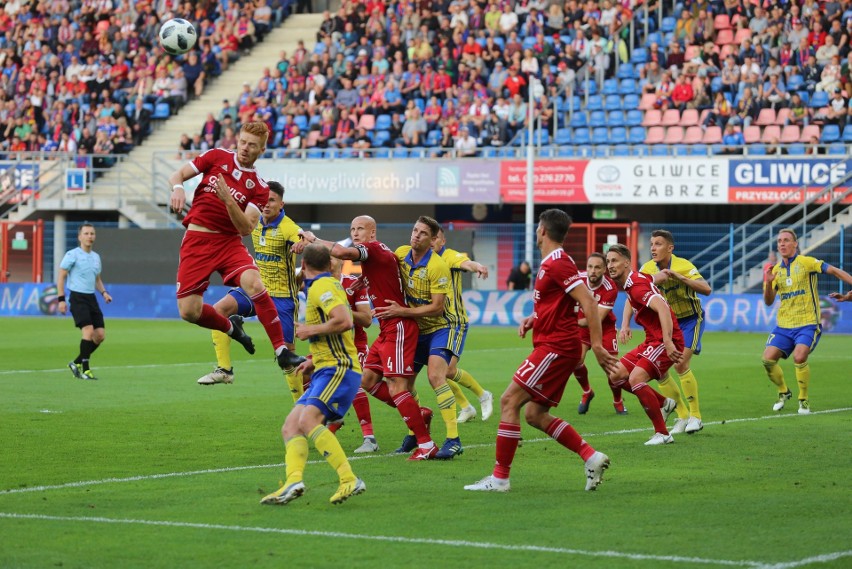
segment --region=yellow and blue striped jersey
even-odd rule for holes
[[[291,246],[300,240],[299,234],[302,230],[293,220],[286,216],[282,209],[278,217],[267,225],[262,218],[251,234],[255,255],[255,260],[264,284],[271,297],[297,299],[298,289],[295,278],[295,269],[296,255],[291,252]]]
[[[794,328],[820,324],[820,310],[817,284],[818,274],[823,273],[828,269],[828,265],[823,261],[808,256],[796,255],[786,265],[783,260],[773,266],[772,271],[774,278],[772,285],[775,289],[780,300],[777,316],[777,325],[782,328]]]
[[[461,326],[467,326],[469,319],[463,302],[462,273],[466,271],[460,267],[463,263],[470,260],[467,254],[451,249],[444,247],[439,253],[441,257],[449,267],[451,278],[451,293],[454,298],[455,317]]]
[[[309,339],[311,352],[315,368],[319,369],[330,366],[349,369],[361,373],[361,369],[354,341],[354,329],[349,329],[342,333],[335,334],[314,336]],[[329,320],[331,311],[338,306],[342,306],[351,313],[349,302],[345,291],[339,281],[326,272],[309,281],[306,281],[307,293],[306,324],[311,325],[322,324]]]
[[[432,294],[446,294],[444,310],[441,315],[417,318],[420,334],[427,334],[445,328],[459,326],[456,316],[455,300],[450,283],[450,269],[440,256],[429,250],[423,258],[415,264],[412,257],[410,246],[401,246],[395,252],[400,266],[400,274],[407,303],[411,307],[416,307],[432,303]]]
[[[656,286],[663,292],[666,300],[674,312],[676,317],[680,319],[701,314],[702,310],[701,302],[696,292],[674,277],[670,277]],[[640,268],[639,272],[653,275],[667,268],[691,280],[699,280],[703,278],[696,267],[688,260],[672,255],[669,267],[660,266],[652,260],[647,262]]]

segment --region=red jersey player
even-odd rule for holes
[[[595,252],[590,254],[587,263],[587,270],[579,274],[588,286],[597,304],[597,314],[601,320],[602,332],[602,345],[613,357],[618,355],[617,331],[615,326],[616,320],[613,310],[617,298],[618,290],[616,283],[606,274],[606,261],[603,254]],[[589,385],[588,376],[588,370],[584,363],[585,357],[591,345],[590,336],[586,316],[578,302],[575,306],[583,349],[579,364],[573,373],[584,391],[578,409],[578,414],[584,414],[588,411],[589,405],[595,394]],[[622,388],[610,383],[610,387],[613,393],[613,404],[617,414],[627,414],[621,395]]]
[[[362,388],[387,404],[396,407],[408,427],[416,436],[418,447],[408,460],[425,460],[433,457],[439,450],[431,438],[419,406],[409,390],[414,376],[414,357],[418,335],[418,324],[411,318],[389,318],[381,320],[379,335],[370,347],[363,370]],[[349,231],[354,245],[348,247],[333,242],[317,240],[330,249],[332,256],[344,260],[361,261],[363,283],[368,289],[373,308],[389,306],[393,301],[402,306],[407,306],[400,279],[397,258],[394,252],[384,244],[376,240],[376,221],[367,215],[354,218]],[[300,243],[293,246],[296,252],[300,251]]]
[[[465,490],[506,492],[510,489],[509,472],[521,437],[520,410],[526,405],[525,417],[528,424],[544,432],[563,446],[576,453],[585,461],[586,490],[595,490],[602,480],[603,471],[609,466],[609,458],[593,448],[566,422],[549,413],[560,401],[568,378],[579,362],[582,350],[574,304],[578,301],[585,312],[593,313],[597,306],[579,275],[575,263],[561,246],[572,220],[562,210],[550,209],[541,214],[536,232],[538,246],[541,252],[542,263],[536,278],[533,292],[534,312],[521,323],[518,334],[523,337],[532,329],[533,351],[517,370],[501,399],[501,415],[496,444],[496,464],[492,473],[476,483],[465,486]],[[591,347],[602,367],[610,373],[616,370],[616,359],[602,347],[600,321],[592,318],[589,322]]]
[[[183,222],[187,230],[181,243],[177,279],[178,308],[182,318],[197,325],[226,333],[245,347],[249,353],[254,353],[253,342],[244,331],[239,316],[225,317],[203,301],[203,294],[209,285],[209,277],[214,271],[220,273],[226,286],[239,286],[249,294],[258,316],[274,347],[278,364],[284,369],[292,369],[303,360],[287,349],[276,309],[261,280],[259,271],[252,257],[242,242],[242,236],[250,234],[259,221],[261,211],[268,201],[269,188],[252,166],[265,149],[268,133],[265,122],[248,122],[241,127],[236,152],[222,149],[210,149],[172,173],[169,180],[173,185],[170,205],[177,214],[182,212],[186,202],[183,182],[200,174],[202,179],[196,191],[192,206]]]
[[[670,444],[673,440],[666,427],[665,419],[676,408],[676,401],[666,398],[646,385],[649,380],[664,377],[668,369],[682,358],[684,339],[673,312],[660,291],[654,284],[652,275],[630,270],[630,251],[625,245],[613,244],[607,252],[607,267],[610,277],[624,289],[635,314],[636,322],[645,329],[646,336],[644,342],[621,358],[616,373],[609,376],[613,384],[629,384],[631,392],[638,398],[655,428],[655,433],[646,445]]]

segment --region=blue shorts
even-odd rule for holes
[[[428,334],[420,334],[414,359],[415,365],[415,372],[419,371],[423,366],[428,364],[429,357],[436,356],[443,358],[449,364],[453,356],[458,356],[462,349],[466,333],[462,333],[456,328],[443,328]]]
[[[787,328],[775,327],[769,335],[766,343],[766,347],[775,347],[783,353],[786,359],[794,350],[796,345],[805,345],[809,347],[809,351],[813,352],[816,348],[819,342],[821,335],[821,328],[817,325],[809,325],[807,326],[792,328]]]
[[[703,335],[706,321],[703,310],[701,314],[678,319],[678,324],[683,334],[684,340],[684,347],[691,349],[694,354],[700,354],[701,350],[701,339]]]
[[[303,405],[312,405],[321,411],[328,421],[334,421],[343,418],[349,409],[361,385],[361,374],[350,369],[333,366],[327,366],[314,371],[309,387],[296,403]]]
[[[271,297],[277,311],[281,325],[284,338],[286,342],[290,344],[294,343],[295,335],[295,320],[296,304],[294,300],[289,298]],[[256,312],[252,301],[247,293],[240,288],[231,288],[228,294],[232,296],[237,302],[238,308],[237,314],[246,318],[256,316]]]

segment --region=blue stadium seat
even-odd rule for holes
[[[621,144],[613,147],[612,156],[619,157],[628,157],[632,154],[630,152],[630,148],[628,145]]]
[[[590,79],[588,83],[588,92],[589,96],[598,94],[598,90],[596,81],[594,79]],[[586,84],[584,80],[582,83],[581,83],[583,87],[581,88],[586,88]]]
[[[655,43],[659,46],[663,46],[663,37],[661,33],[657,32],[650,32],[646,38],[643,44],[645,47],[649,47],[651,43]]]
[[[564,147],[559,147],[558,152],[558,157],[574,157],[576,154],[575,148],[572,146],[562,146]]]
[[[306,115],[295,115],[293,121],[299,127],[300,131],[306,131],[308,127],[308,120]]]
[[[637,76],[635,69],[632,63],[621,63],[618,70],[616,74],[616,78],[621,80],[628,79],[635,79]]]
[[[517,157],[517,152],[515,149],[508,147],[504,147],[499,150],[499,156],[502,158],[513,158]]]
[[[279,115],[274,126],[274,132],[278,132],[283,130],[286,125],[286,115]]]
[[[373,146],[380,147],[378,146],[383,146],[390,141],[390,132],[387,130],[375,130],[373,137]]]
[[[392,122],[391,116],[388,114],[382,114],[377,117],[375,126],[376,130],[389,130],[391,126]]]
[[[629,127],[633,127],[640,126],[643,120],[643,112],[639,110],[635,110],[635,106],[633,110],[628,110],[625,122],[625,126]],[[625,107],[627,106],[625,103]]]
[[[306,153],[306,157],[310,159],[319,159],[324,158],[324,149],[318,148],[309,148]]]
[[[621,96],[616,94],[617,95],[607,95],[605,101],[604,109],[608,111],[619,110],[623,109],[622,108],[622,103]]]
[[[591,144],[591,138],[590,133],[588,128],[576,128],[573,133],[573,140],[575,145],[586,145]]]
[[[660,30],[665,33],[670,33],[674,31],[676,26],[676,19],[673,17],[663,17],[661,25]]]
[[[585,108],[590,111],[603,110],[603,101],[601,95],[590,95],[588,98],[588,102]]]
[[[852,124],[848,124],[844,129],[842,139],[843,142],[848,142],[846,143],[852,142]]]
[[[631,78],[621,79],[619,84],[618,91],[618,95],[629,95],[638,93],[637,85],[635,80]]]
[[[540,151],[539,154],[540,157],[549,158],[556,157],[558,148],[553,146],[543,146]]]
[[[643,144],[637,144],[632,147],[633,155],[641,157],[649,155],[649,147]]]
[[[711,79],[710,87],[712,93],[716,93],[721,90],[723,85],[721,76],[716,76]]]
[[[618,110],[607,112],[607,126],[611,128],[616,127],[621,127],[625,126],[624,117],[623,111]]]
[[[381,158],[385,159],[390,157],[391,150],[388,148],[374,148],[369,155],[375,158]]]
[[[272,145],[270,145],[274,148],[276,148],[280,147],[283,139],[283,131],[277,131],[274,136]]]
[[[340,149],[334,148],[329,148],[325,150],[323,154],[323,158],[328,159],[334,159],[338,157],[340,153]]]
[[[754,143],[746,146],[747,150],[749,156],[762,156],[766,155],[766,148],[764,144],[760,143]]]
[[[646,63],[648,60],[648,56],[646,48],[634,48],[630,58],[630,62],[634,65]]]
[[[617,95],[618,91],[619,83],[617,79],[605,79],[601,92],[602,95]]]
[[[845,144],[841,143],[835,143],[829,145],[826,149],[826,154],[834,156],[847,155],[847,148]]]
[[[169,104],[164,102],[156,104],[152,119],[167,119],[171,115]]]
[[[427,133],[425,145],[428,147],[434,147],[441,143],[442,134],[441,130],[433,129]]]
[[[549,131],[543,128],[541,129],[537,129],[534,133],[534,140],[537,145],[540,139],[542,145],[548,145],[550,142],[550,138]]]
[[[627,136],[627,130],[622,127],[612,127],[609,132],[609,140],[611,144],[622,145],[628,143]]]
[[[571,128],[580,128],[588,126],[586,112],[578,111],[574,113],[571,119],[570,124]]]
[[[669,149],[666,145],[660,144],[656,144],[651,146],[651,156],[669,156]]]
[[[640,126],[636,126],[630,128],[628,140],[629,144],[635,145],[639,145],[643,144],[646,137],[646,132],[644,127]]]
[[[690,154],[694,156],[706,156],[708,151],[707,145],[703,144],[694,144],[696,145],[691,145],[690,150]]]
[[[806,151],[805,145],[801,143],[795,143],[788,146],[787,150],[789,155],[805,155]]]
[[[787,81],[787,85],[786,86],[787,90],[791,92],[800,90],[803,84],[803,76],[796,74],[798,75],[791,75]]]
[[[622,104],[623,109],[625,109],[629,111],[633,109],[638,109],[640,99],[638,94],[629,94],[624,96]]]
[[[809,106],[816,109],[828,106],[829,102],[829,97],[827,92],[821,91],[815,91],[810,99]]]
[[[672,147],[672,151],[675,156],[688,156],[690,152],[688,146],[683,144],[677,144]]]
[[[560,146],[571,144],[572,132],[570,128],[559,128],[557,131],[554,143]]]
[[[609,144],[609,133],[607,127],[599,127],[593,129],[592,140],[593,145],[605,145]]]
[[[828,144],[836,142],[840,140],[840,133],[839,126],[834,124],[825,124],[822,129],[821,140],[820,138],[821,143]]]
[[[391,150],[390,157],[395,158],[408,158],[410,154],[408,149],[404,147],[396,147]]]
[[[482,149],[481,154],[483,158],[493,158],[497,157],[497,149],[493,147],[486,147]]]
[[[602,127],[606,126],[606,113],[603,111],[592,111],[590,115],[589,120],[588,126],[592,128]]]

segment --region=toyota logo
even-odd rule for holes
[[[619,179],[620,175],[620,170],[616,167],[611,165],[607,165],[600,168],[597,173],[598,180],[604,183],[614,183]]]

